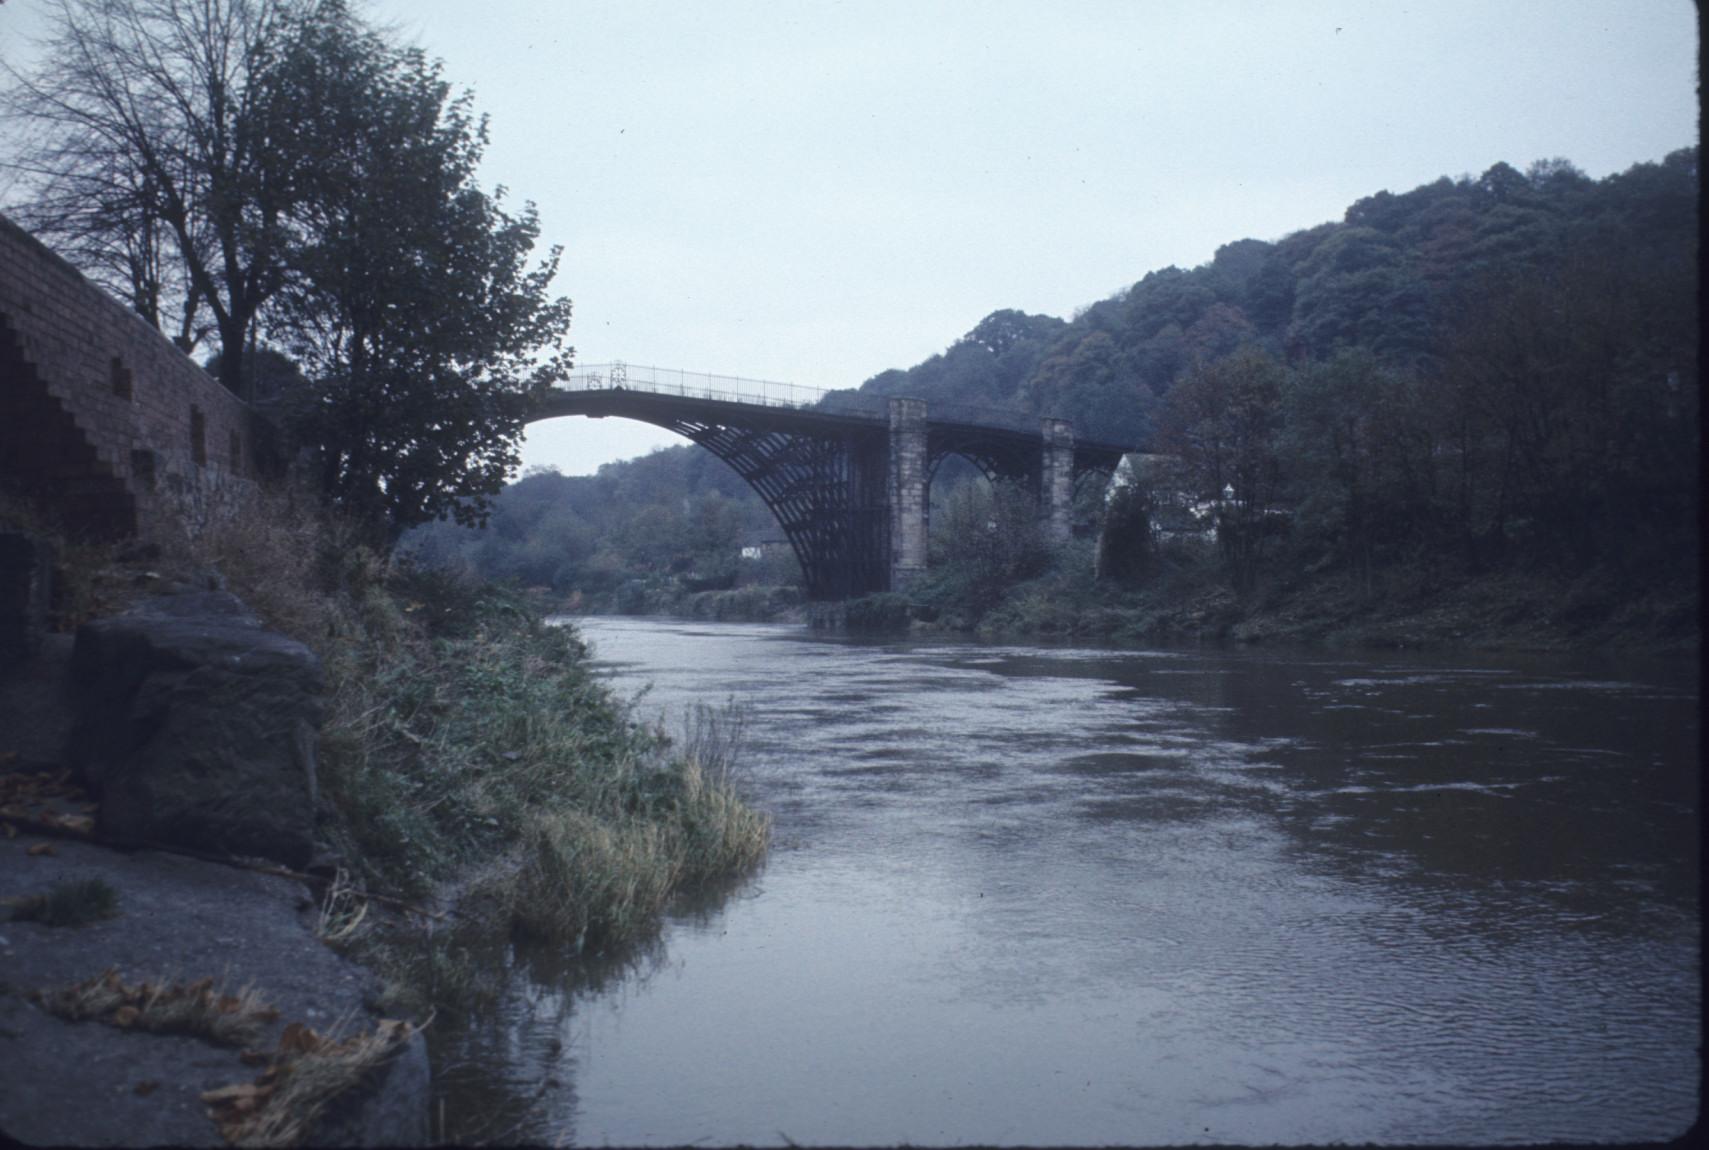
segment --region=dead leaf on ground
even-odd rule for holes
[[[51,843],[45,842],[38,842],[27,848],[27,855],[32,857],[51,856],[56,854]]]
[[[61,989],[38,991],[35,997],[54,1014],[76,1021],[95,1020],[117,1026],[151,1032],[194,1034],[222,1044],[241,1046],[258,1040],[260,1027],[277,1019],[278,1010],[260,1001],[257,993],[249,988],[237,995],[217,994],[209,977],[186,986],[144,981],[133,986],[124,983],[117,969],[110,969],[99,977]]]
[[[95,825],[94,819],[84,815],[58,815],[48,812],[41,817],[46,825],[80,835],[88,835],[93,833]]]
[[[309,1053],[318,1049],[322,1044],[321,1038],[310,1028],[300,1023],[294,1022],[286,1026],[279,1039],[279,1050],[284,1053]]]
[[[144,1080],[137,1083],[133,1089],[133,1093],[141,1097],[145,1097],[151,1094],[159,1087],[160,1083],[156,1080]]]

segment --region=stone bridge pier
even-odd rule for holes
[[[904,590],[927,569],[927,524],[930,478],[940,457],[951,452],[966,452],[989,478],[1036,479],[1040,522],[1048,541],[1059,544],[1070,540],[1076,472],[1075,438],[1071,422],[1053,418],[1042,419],[1037,458],[968,450],[967,445],[933,445],[927,403],[917,399],[891,398],[888,402],[889,454],[890,590]]]
[[[889,491],[891,564],[889,589],[900,591],[927,569],[928,438],[926,403],[917,399],[891,398],[889,402],[889,435],[890,487]]]

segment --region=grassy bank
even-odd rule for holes
[[[539,591],[530,592],[533,600],[545,614],[657,616],[727,622],[802,622],[807,616],[806,600],[799,585],[750,585],[718,590],[691,590],[679,579],[670,576],[631,579],[613,591],[590,594],[578,593],[566,599]]]
[[[325,517],[306,499],[277,491],[257,495],[244,514],[201,535],[145,548],[61,545],[69,601],[61,626],[115,611],[152,590],[225,585],[274,627],[314,648],[325,664],[328,697],[318,756],[318,837],[328,844],[339,874],[322,915],[321,934],[383,969],[395,1008],[447,1005],[476,977],[459,958],[482,940],[517,931],[593,951],[617,948],[653,930],[670,898],[728,881],[755,866],[767,849],[768,821],[741,802],[731,778],[740,723],[707,710],[675,737],[640,721],[591,674],[587,649],[570,627],[546,626],[538,608],[518,593],[389,562],[353,525]],[[438,917],[380,912],[404,903],[452,909]]]
[[[1160,548],[1144,578],[1125,586],[1095,579],[1090,549],[1076,544],[1056,555],[1048,569],[1035,577],[1007,584],[979,579],[952,567],[933,572],[909,592],[911,628],[976,634],[1144,642],[1273,642],[1342,647],[1474,648],[1527,650],[1620,649],[1665,654],[1693,654],[1701,643],[1697,581],[1603,568],[1571,574],[1540,568],[1471,573],[1449,559],[1421,556],[1417,562],[1360,575],[1341,569],[1294,570],[1262,580],[1245,593],[1233,589],[1210,548],[1190,546]]]

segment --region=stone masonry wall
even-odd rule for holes
[[[921,400],[893,397],[888,400],[889,424],[889,465],[891,556],[890,590],[900,591],[927,569],[927,404]]]
[[[1040,479],[1040,511],[1047,538],[1054,544],[1066,543],[1071,537],[1074,488],[1074,437],[1072,424],[1061,419],[1046,418],[1041,421],[1043,448]]]
[[[6,218],[0,216],[0,344],[8,354],[0,356],[0,481],[29,490],[50,508],[65,510],[117,480],[130,500],[108,498],[108,511],[129,519],[129,529],[147,538],[183,528],[193,533],[228,507],[250,484],[254,471],[254,430],[251,410],[134,312],[105,293],[48,248]]]

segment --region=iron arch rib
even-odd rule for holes
[[[668,428],[701,445],[724,461],[759,494],[779,523],[802,568],[809,596],[815,599],[841,598],[884,589],[888,557],[874,545],[882,538],[882,493],[863,491],[860,478],[862,437],[783,433],[697,420],[679,419],[667,423]]]

